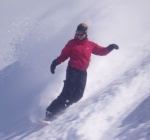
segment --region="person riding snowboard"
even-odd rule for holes
[[[112,51],[114,49],[119,49],[118,45],[114,44],[110,44],[109,46],[105,47],[100,46],[97,44],[93,42],[88,40],[87,33],[88,25],[84,23],[82,23],[78,25],[76,30],[74,39],[70,40],[63,49],[59,57],[53,61],[50,67],[50,71],[54,75],[56,66],[60,64],[69,58],[68,66],[66,72],[66,79],[65,79],[63,88],[59,96],[54,100],[52,102],[47,108],[46,111],[46,120],[53,121],[57,115],[63,112],[71,105],[74,103],[78,102],[83,96],[84,91],[86,84],[87,75],[87,71],[86,71],[89,65],[91,54],[99,55],[101,56],[106,55]]]

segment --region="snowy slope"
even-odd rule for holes
[[[43,1],[37,0],[12,0],[1,1],[0,10],[0,16],[2,20],[0,24],[1,31],[0,34],[0,118],[0,139],[3,140],[42,140],[46,139],[53,140],[130,140],[150,140],[150,99],[149,95],[150,91],[150,76],[149,72],[150,68],[150,49],[149,45],[150,31],[150,20],[149,16],[150,10],[150,1],[130,0],[117,0],[113,1],[107,0],[95,0],[87,2],[86,0],[72,2],[68,0],[63,1],[59,0],[52,1],[48,0]],[[58,66],[55,76],[49,73],[49,64],[59,55],[61,50],[68,41],[73,38],[76,27],[80,22],[86,22],[89,26],[88,35],[89,39],[98,43],[99,45],[106,46],[112,43],[118,44],[121,48],[104,57],[92,56],[90,66],[88,70],[88,79],[84,97],[81,101],[69,108],[65,114],[61,116],[58,120],[45,127],[39,125],[35,122],[45,117],[45,109],[53,99],[57,97],[61,90],[65,76],[66,62]]]

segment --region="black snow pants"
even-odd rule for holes
[[[85,86],[86,86],[87,72],[85,71],[80,71],[70,66],[68,66],[66,73],[66,80],[64,81],[64,85],[62,91],[58,97],[50,104],[46,110],[51,112],[54,115],[58,114],[65,110],[67,108],[74,103],[78,102],[82,97],[84,92]]]

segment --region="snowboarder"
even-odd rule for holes
[[[118,45],[114,44],[110,44],[109,46],[105,47],[100,46],[97,44],[93,42],[88,40],[87,35],[87,31],[88,27],[89,26],[84,23],[82,23],[77,26],[77,30],[75,31],[75,35],[74,39],[70,40],[63,49],[59,57],[53,61],[50,67],[50,71],[54,75],[56,66],[60,64],[69,58],[68,66],[66,72],[66,77],[62,91],[58,97],[47,107],[46,112],[46,120],[53,121],[57,115],[62,112],[66,109],[72,104],[77,102],[82,98],[86,84],[87,75],[87,71],[86,71],[89,65],[90,59],[91,54],[99,55],[101,56],[106,55],[112,51],[114,49],[119,49]]]

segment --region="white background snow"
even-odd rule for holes
[[[0,91],[0,140],[150,140],[150,15],[150,0],[92,0],[91,1],[83,0],[70,1],[68,0],[43,0],[1,0],[0,3]],[[53,59],[59,56],[62,49],[68,41],[73,38],[77,25],[82,22],[89,24],[88,38],[93,41],[104,47],[112,43],[116,43],[120,46],[120,50],[115,50],[106,56],[102,57],[92,55],[91,62],[88,71],[88,76],[86,89],[83,98],[77,103],[71,106],[64,115],[60,116],[56,121],[45,127],[40,126],[36,121],[45,118],[45,110],[49,103],[58,96],[61,91],[65,77],[65,72],[67,65],[67,61],[57,67],[56,72],[53,76],[48,69]]]

